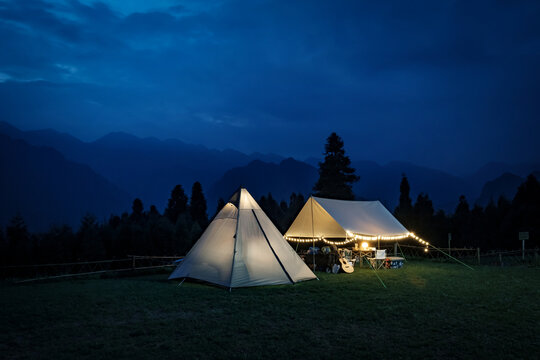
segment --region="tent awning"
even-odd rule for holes
[[[353,237],[370,239],[377,238],[381,240],[394,240],[407,237],[411,233],[378,201],[357,201],[339,200],[314,197],[310,197],[291,226],[286,233],[284,237],[313,238],[349,238]]]

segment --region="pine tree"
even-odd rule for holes
[[[75,245],[72,249],[73,260],[79,260],[102,259],[105,252],[103,245],[98,237],[99,225],[96,218],[93,214],[87,213],[81,220],[81,224],[77,234],[78,244],[73,244]]]
[[[216,210],[215,213],[214,217],[220,210],[221,211],[226,204],[226,202],[221,198],[218,199]]]
[[[8,253],[8,245],[6,239],[4,235],[4,232],[2,227],[0,227],[0,266],[6,266],[8,257],[7,255]]]
[[[540,184],[534,175],[530,174],[525,181],[518,188],[518,190],[511,204],[511,209],[508,215],[508,220],[511,224],[511,230],[512,234],[508,234],[510,239],[514,239],[519,231],[524,231],[529,232],[529,239],[526,243],[527,247],[536,247],[540,242]]]
[[[452,218],[452,232],[456,236],[452,239],[455,240],[455,245],[459,247],[467,246],[471,245],[469,241],[470,236],[469,232],[470,228],[470,208],[465,196],[461,195],[459,199],[459,202]]]
[[[151,205],[150,207],[149,214],[151,217],[158,217],[160,216],[159,212],[156,207],[155,205]]]
[[[28,231],[27,226],[23,218],[20,214],[16,214],[10,221],[6,229],[7,244],[9,256],[8,263],[13,264],[17,264],[28,263],[30,243],[30,234]]]
[[[201,184],[199,182],[195,182],[192,187],[191,197],[190,202],[190,213],[193,220],[198,224],[201,229],[204,229],[208,225],[207,206],[205,197],[202,188]]]
[[[142,223],[143,219],[143,215],[144,207],[142,201],[138,198],[137,198],[133,201],[131,219],[136,223]]]
[[[165,211],[165,216],[167,216],[171,222],[171,223],[176,224],[177,219],[180,214],[186,212],[188,199],[183,189],[182,185],[176,185],[172,191],[171,196],[168,201],[168,205]]]
[[[423,237],[426,238],[433,238],[433,220],[434,210],[432,202],[427,194],[421,193],[418,196],[413,208],[413,214],[414,214],[411,226],[412,229]]]
[[[141,216],[143,212],[144,209],[142,201],[138,198],[137,198],[133,201],[132,210],[134,215]]]
[[[281,224],[279,220],[283,217],[283,213],[277,201],[273,197],[271,193],[267,193],[267,197],[263,196],[260,199],[258,203],[261,208],[275,225],[282,231],[280,224]]]
[[[342,139],[334,132],[327,139],[325,146],[325,157],[324,161],[319,163],[319,178],[313,189],[315,196],[338,199],[349,200],[355,199],[352,189],[352,184],[360,179],[355,174],[355,169],[349,166],[351,163],[349,157],[345,155],[344,144]]]
[[[400,193],[399,202],[398,206],[394,209],[394,214],[399,221],[407,228],[412,227],[412,218],[413,210],[412,201],[410,197],[410,186],[407,177],[403,173],[402,178],[400,185]]]

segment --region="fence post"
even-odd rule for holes
[[[132,269],[135,269],[135,256],[132,256]]]
[[[448,252],[450,256],[451,254],[451,244],[452,234],[450,233],[448,233]]]
[[[480,249],[481,248],[477,247],[477,251],[478,265],[480,265]]]
[[[499,260],[501,268],[503,265],[502,259],[502,255],[503,254],[499,253]]]

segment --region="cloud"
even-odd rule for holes
[[[0,73],[5,74],[2,83],[40,79],[72,89],[78,96],[39,93],[42,102],[52,101],[58,114],[51,113],[46,118],[85,134],[87,128],[70,117],[75,112],[59,110],[89,106],[87,116],[101,117],[99,130],[148,131],[147,135],[178,134],[193,142],[202,142],[211,147],[220,147],[221,138],[242,133],[245,150],[278,151],[275,142],[255,140],[269,133],[301,156],[320,152],[320,145],[330,131],[338,130],[350,137],[352,151],[381,160],[402,156],[433,163],[437,157],[447,157],[445,150],[455,142],[445,139],[448,132],[460,135],[460,151],[471,153],[481,137],[483,159],[512,144],[509,140],[502,147],[499,140],[509,133],[517,139],[527,125],[539,130],[535,122],[540,112],[533,94],[538,94],[540,51],[540,2],[471,2],[395,1],[391,2],[191,1],[171,1],[34,1],[0,1]],[[25,97],[36,96],[36,89],[28,84],[16,90],[22,104]],[[427,141],[435,149],[428,155],[421,144]],[[10,114],[27,110],[10,105]],[[115,101],[100,97],[94,87]],[[404,149],[397,154],[388,144]],[[80,105],[78,98],[86,99],[85,105]]]

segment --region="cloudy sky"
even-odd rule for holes
[[[271,152],[301,158],[321,155],[325,139],[333,130],[344,138],[347,151],[353,160],[372,160],[382,163],[399,159],[458,173],[468,171],[489,161],[523,162],[540,160],[540,1],[258,1],[207,1],[140,0],[120,1],[0,1],[0,118],[22,129],[53,128],[91,141],[112,131],[122,131],[141,136],[172,137],[214,148],[233,148],[247,152]]]

